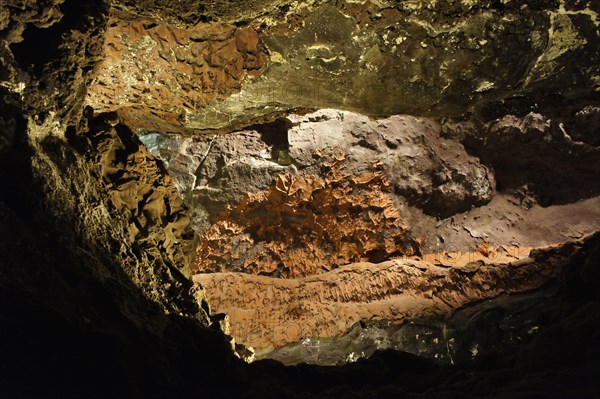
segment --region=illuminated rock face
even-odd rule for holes
[[[596,397],[600,349],[593,333],[600,327],[599,260],[598,212],[598,2],[528,1],[439,1],[435,2],[283,0],[231,1],[84,0],[0,1],[0,345],[0,392],[7,397],[343,397],[516,397]],[[356,332],[390,337],[414,333],[413,345],[397,340],[368,347],[410,350],[422,357],[387,351],[334,370],[305,366],[285,369],[279,362],[242,363],[253,354],[224,332],[260,347],[284,345],[309,335],[342,335],[351,326],[345,336],[300,341],[342,356],[342,363],[358,360],[366,346],[356,342]],[[292,364],[312,355],[293,345],[272,355]],[[461,322],[465,311],[472,311],[454,347],[447,329]],[[536,290],[531,296],[509,296],[521,306],[503,306],[504,298],[492,296]],[[209,291],[191,281],[192,267],[226,271],[195,276]],[[575,240],[522,257],[524,249]],[[252,242],[244,253],[232,254],[229,245]],[[315,357],[315,363],[340,363],[332,358]],[[424,358],[456,361],[452,366]],[[495,299],[473,306],[473,300]],[[191,246],[193,228],[199,239]],[[288,330],[272,328],[289,322]]]
[[[442,125],[430,119],[400,116],[372,120],[349,111],[322,110],[304,115],[290,114],[284,119],[221,136],[185,138],[154,133],[141,136],[155,155],[164,159],[191,211],[198,240],[194,269],[200,273],[193,278],[206,288],[212,308],[229,316],[230,332],[239,342],[263,350],[295,343],[306,337],[318,337],[335,349],[335,340],[356,322],[374,319],[398,323],[425,317],[447,317],[460,307],[502,294],[532,290],[554,279],[557,271],[528,260],[530,250],[595,231],[600,217],[597,198],[561,206],[540,207],[535,200],[557,202],[560,198],[546,195],[570,191],[581,198],[594,195],[594,185],[563,181],[552,190],[538,183],[547,177],[532,173],[563,154],[564,167],[553,175],[556,180],[577,169],[582,178],[599,166],[598,149],[583,142],[576,144],[564,137],[559,123],[531,113],[523,118],[511,117],[483,125],[472,121]],[[541,149],[540,155],[523,160],[518,159],[521,144]],[[486,166],[466,151],[460,140],[494,161]],[[399,266],[403,259],[423,259],[424,275],[409,265]],[[513,140],[512,150],[503,146],[502,134],[509,138],[519,134],[525,144]],[[519,174],[510,173],[511,161],[528,163]],[[525,187],[506,179],[528,176],[529,186]],[[503,190],[496,192],[494,172],[500,173]],[[431,274],[444,289],[428,288]],[[481,285],[467,290],[481,272]],[[337,348],[335,352],[350,355],[351,349]],[[458,273],[468,264],[473,273]],[[360,261],[376,263],[368,267],[355,264]],[[283,347],[276,355],[291,349]]]
[[[94,108],[96,112],[117,111],[126,124],[149,130],[181,129],[176,129],[192,114],[197,113],[213,100],[220,100],[240,91],[245,79],[259,76],[266,67],[267,56],[259,41],[258,33],[253,28],[239,28],[226,24],[200,24],[191,29],[186,29],[173,25],[145,20],[133,20],[122,15],[120,19],[115,16],[109,23],[105,45],[105,57],[100,67],[99,74],[93,87],[89,92],[86,103]]]
[[[355,176],[342,174],[334,163],[324,162],[324,175],[297,176],[290,174],[278,175],[269,191],[250,194],[241,200],[237,206],[227,209],[217,216],[215,223],[201,235],[197,253],[196,264],[200,272],[239,271],[252,274],[273,275],[290,278],[310,275],[361,260],[382,261],[393,256],[412,255],[419,253],[418,243],[409,237],[407,229],[402,223],[401,215],[386,192],[389,186],[379,170]],[[343,162],[343,156],[333,162]]]
[[[278,279],[252,276],[240,273],[197,274],[193,280],[205,286],[214,306],[228,314],[231,320],[231,334],[244,344],[261,349],[276,348],[312,337],[330,338],[342,335],[354,324],[360,321],[387,321],[397,324],[419,318],[447,318],[456,310],[468,304],[495,297],[503,293],[515,293],[537,288],[557,275],[558,269],[546,258],[543,264],[526,257],[521,263],[485,265],[477,262],[453,267],[433,265],[427,262],[401,260],[384,262],[379,264],[364,263],[347,265],[336,270],[315,276],[296,279]]]
[[[285,113],[298,108],[332,108],[349,110],[371,116],[406,114],[435,117],[459,117],[474,113],[494,118],[513,113],[557,111],[581,98],[593,96],[598,86],[599,47],[596,10],[591,6],[556,1],[523,3],[466,1],[458,2],[399,2],[309,1],[286,4],[282,1],[253,2],[243,7],[246,17],[240,17],[241,11],[221,2],[196,5],[181,2],[178,6],[142,5],[123,0],[113,11],[106,44],[107,58],[101,67],[98,80],[89,90],[88,102],[99,110],[120,108],[137,126],[148,130],[177,131],[192,129],[227,131],[256,123],[277,113]],[[142,18],[130,14],[141,9]]]
[[[191,208],[193,224],[200,235],[196,264],[200,271],[244,271],[249,273],[293,277],[305,276],[357,261],[383,261],[395,256],[414,255],[420,252],[418,237],[411,237],[400,208],[408,202],[436,215],[448,216],[489,202],[494,192],[493,174],[475,158],[468,155],[458,142],[442,138],[440,125],[431,120],[403,116],[375,120],[345,111],[324,110],[305,115],[290,115],[286,119],[228,135],[194,139],[185,139],[149,134],[141,137],[156,155],[164,159],[186,201]]]

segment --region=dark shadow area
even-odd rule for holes
[[[289,121],[285,119],[278,119],[268,123],[253,125],[248,127],[249,130],[255,130],[261,134],[261,140],[271,147],[271,156],[274,161],[283,161],[282,157],[289,152],[289,144],[288,131],[290,127]]]
[[[589,107],[577,112],[572,118],[564,119],[558,117],[554,119],[537,114],[529,114],[521,118],[508,116],[485,125],[477,127],[463,138],[462,142],[469,153],[480,158],[482,162],[494,170],[497,191],[513,193],[524,190],[534,197],[540,205],[547,206],[570,203],[600,195],[600,183],[597,177],[600,166],[600,147],[596,146],[598,129],[600,128],[600,108]]]
[[[7,397],[23,398],[102,397],[186,397],[192,392],[203,392],[209,397],[239,395],[239,385],[231,385],[228,381],[241,379],[241,361],[233,356],[229,343],[221,332],[201,325],[199,321],[190,317],[167,315],[141,291],[122,269],[115,253],[103,253],[103,247],[77,229],[77,215],[55,214],[44,198],[43,186],[31,172],[32,152],[25,146],[21,152],[11,151],[11,168],[4,169],[0,182],[5,187],[18,179],[19,185],[11,190],[4,190],[0,207],[0,325],[2,336],[0,342],[0,392]],[[64,168],[76,168],[71,148],[60,140],[43,144],[45,153]]]
[[[0,192],[0,198],[10,209],[27,217],[29,216],[26,211],[31,207],[36,195],[31,190],[31,184],[32,178],[31,174],[30,159],[33,153],[27,144],[26,123],[18,108],[11,104],[11,95],[0,89],[0,114],[0,179],[4,187]]]
[[[63,45],[66,33],[73,29],[87,29],[85,17],[93,14],[93,8],[97,7],[96,1],[91,0],[67,0],[59,7],[63,15],[58,22],[48,27],[38,27],[32,24],[28,25],[23,34],[23,40],[19,43],[15,43],[10,46],[16,61],[22,69],[27,70],[31,67],[33,72],[38,76],[42,73],[45,65],[51,62],[59,61],[61,54],[61,45]]]

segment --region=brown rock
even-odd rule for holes
[[[237,30],[235,37],[235,41],[237,48],[240,52],[245,52],[256,53],[258,50],[259,37],[257,32],[251,28],[243,28]]]
[[[239,343],[257,348],[272,348],[299,341],[307,337],[334,337],[342,334],[355,323],[362,320],[385,320],[397,323],[420,317],[448,317],[457,309],[470,303],[497,296],[503,293],[515,293],[534,289],[558,276],[564,256],[553,250],[539,252],[547,255],[537,261],[529,258],[514,268],[511,263],[491,264],[483,261],[471,262],[454,267],[436,266],[427,262],[399,259],[378,264],[366,263],[353,264],[322,274],[295,279],[277,279],[240,273],[225,273],[197,274],[192,278],[207,290],[212,308],[216,311],[228,313],[231,321],[231,333]]]
[[[114,15],[108,31],[105,44],[106,57],[100,69],[96,84],[89,88],[86,102],[98,112],[118,110],[120,117],[127,125],[152,131],[187,132],[182,126],[186,115],[196,113],[213,99],[222,99],[239,91],[248,71],[255,77],[261,74],[267,61],[267,55],[256,47],[253,51],[238,51],[236,26],[218,23],[200,24],[188,30],[172,25],[144,20],[138,20]],[[247,45],[252,46],[253,40],[258,40],[257,32],[246,29],[241,35]]]
[[[228,270],[285,277],[303,277],[356,261],[382,261],[393,256],[418,254],[419,242],[410,237],[407,227],[402,224],[401,215],[388,194],[389,183],[380,170],[375,169],[358,175],[343,174],[341,167],[345,156],[334,156],[331,163],[323,162],[321,174],[297,176],[287,173],[278,175],[269,190],[246,195],[236,206],[226,208],[208,230],[201,234],[196,259],[197,270],[215,272]]]
[[[186,239],[189,235],[189,218],[184,215],[186,209],[176,189],[170,176],[164,174],[162,166],[130,130],[121,125],[111,126],[103,114],[91,122],[91,130],[87,135],[95,150],[90,155],[90,160],[96,163],[106,187],[113,206],[127,218],[130,225],[135,227],[130,233],[137,242],[146,241],[152,242],[172,257],[174,262],[181,262],[181,248],[186,245]]]
[[[236,29],[232,25],[217,23],[209,24],[211,23],[200,23],[193,27],[190,31],[190,38],[195,41],[224,41],[232,37]]]

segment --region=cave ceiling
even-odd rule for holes
[[[230,130],[277,117],[294,110],[329,108],[344,109],[372,116],[387,116],[397,114],[459,118],[474,114],[492,118],[510,112],[541,111],[571,104],[582,98],[597,98],[599,83],[597,66],[600,62],[596,6],[585,3],[488,1],[388,2],[321,1],[293,2],[180,2],[168,6],[155,2],[123,2],[113,4],[105,46],[106,56],[95,84],[90,88],[87,103],[99,111],[116,110],[145,130],[199,131]]]
[[[165,165],[189,210],[190,224],[198,238],[193,266],[196,281],[208,288],[216,310],[230,315],[230,331],[240,342],[260,349],[298,342],[305,335],[339,336],[357,320],[372,318],[400,321],[411,311],[396,309],[407,297],[382,294],[387,304],[378,309],[359,276],[340,288],[329,282],[338,268],[362,262],[377,263],[395,258],[427,259],[439,265],[518,260],[529,250],[592,232],[598,224],[597,199],[600,189],[593,181],[598,162],[597,133],[600,51],[597,7],[589,2],[531,1],[336,1],[180,2],[167,5],[157,2],[113,1],[104,46],[105,56],[84,101],[97,113],[114,112]],[[273,308],[253,301],[251,292],[287,284],[279,279],[289,279],[298,285],[287,294],[272,294],[279,302]],[[425,294],[429,310],[414,302],[414,314],[444,314],[448,309]],[[496,292],[517,292],[547,282],[524,276],[520,284]],[[306,279],[313,277],[324,286],[306,297],[298,291]],[[282,323],[311,323],[311,331],[277,332]],[[318,304],[320,296],[335,295],[334,306]],[[344,296],[361,297],[366,304],[349,306]],[[220,272],[240,282],[234,286],[223,283]],[[474,290],[468,300],[486,296]],[[382,277],[384,288],[394,278]]]
[[[395,397],[596,397],[598,392],[600,303],[600,181],[600,5],[594,0],[367,0],[160,1],[156,0],[7,0],[0,2],[0,344],[0,393],[13,397],[193,397]],[[284,366],[302,363],[342,367]]]

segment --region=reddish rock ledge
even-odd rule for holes
[[[309,337],[332,337],[342,335],[355,323],[362,320],[389,320],[398,323],[421,317],[449,317],[456,310],[468,304],[507,293],[525,292],[539,287],[557,276],[562,256],[556,249],[533,250],[530,255],[517,259],[517,252],[494,259],[496,252],[490,250],[487,257],[482,251],[463,255],[462,259],[472,261],[452,266],[407,259],[396,259],[377,264],[369,263],[355,263],[326,273],[295,279],[281,279],[237,273],[196,274],[192,279],[205,288],[213,311],[226,313],[230,319],[230,332],[237,342],[259,349],[279,347]]]

